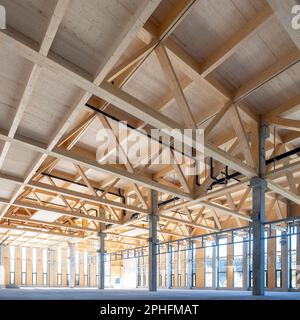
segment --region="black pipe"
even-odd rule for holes
[[[167,145],[160,140],[155,138],[141,130],[127,123],[126,125],[124,122],[124,126],[126,126],[131,129],[138,132],[143,135],[146,136],[151,139],[156,141],[160,144],[164,145],[168,147],[172,150],[177,152],[184,156],[194,159],[192,156],[186,154],[182,151],[179,151],[172,146]],[[100,113],[109,118],[117,122],[122,122],[121,120],[113,116],[108,113],[93,106],[88,103],[84,104],[89,108],[96,112]]]
[[[47,173],[40,173],[45,176],[46,176],[59,180],[66,182],[67,182],[81,186],[86,187],[86,185],[79,182],[74,181],[66,178],[64,178]],[[112,192],[109,191],[108,193],[115,196],[122,198],[125,202],[125,197],[120,194],[119,194]],[[94,187],[94,189],[98,191],[102,192],[106,191],[103,189]]]
[[[219,179],[217,179],[213,177],[213,173],[211,171],[211,178],[215,180],[211,184],[207,189],[207,190],[211,190],[214,185],[223,184],[228,180],[235,179],[237,180],[238,177],[242,175],[240,172],[236,172]],[[279,161],[288,157],[292,155],[296,154],[300,152],[300,147],[298,147],[294,149],[281,154],[266,160],[266,165],[268,165],[277,161]],[[159,206],[163,206],[166,201],[166,205],[167,204],[173,201],[178,200],[178,196],[163,202],[159,203]]]
[[[233,179],[235,179],[241,175],[241,173],[237,172],[234,173],[229,175],[227,175],[223,178],[217,179],[213,182],[211,184],[208,188],[208,190],[211,190],[214,185],[221,184],[226,184],[226,181]]]
[[[300,153],[300,147],[298,147],[294,149],[286,152],[282,154],[275,156],[267,160],[266,161],[266,165],[268,165],[275,162],[275,161],[279,161],[286,158],[287,157],[295,154]]]
[[[286,158],[292,155],[296,154],[300,152],[300,147],[298,147],[294,149],[281,154],[266,160],[266,165],[268,165]],[[236,178],[242,174],[238,172],[236,172],[230,175],[225,175],[225,178],[215,179],[215,180],[211,185],[209,188],[210,188],[214,185],[218,184],[222,184],[225,183],[226,179],[228,180]]]
[[[178,197],[173,197],[173,198],[163,201],[158,204],[158,207],[160,207],[164,205],[166,205],[172,202],[181,199]]]

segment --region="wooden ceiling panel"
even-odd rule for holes
[[[287,70],[275,77],[271,80],[256,90],[247,97],[244,101],[251,105],[258,114],[263,114],[277,107],[285,102],[290,99],[297,96],[299,94],[300,84],[300,62]]]
[[[265,5],[265,1],[238,1],[242,3],[239,4],[235,1],[220,0],[218,1],[205,0],[203,1],[198,1],[193,7],[190,12],[175,30],[174,35],[182,46],[197,60],[200,61],[207,58],[233,35],[238,33],[239,29],[247,23],[247,21],[254,17],[261,8]]]
[[[212,73],[228,90],[234,91],[246,83],[258,74],[269,67],[277,61],[292,52],[296,48],[292,41],[289,39],[288,35],[275,16],[261,28],[259,32],[246,41],[243,46],[239,47],[233,55]]]
[[[4,180],[0,178],[0,182],[1,198],[3,198],[9,200],[13,194],[16,188],[16,184],[6,180]]]
[[[8,26],[12,27],[17,30],[23,33],[24,35],[38,43],[41,43],[50,18],[52,14],[54,8],[56,4],[56,0],[1,0],[1,5],[5,6],[6,10],[7,17],[7,22]]]
[[[167,82],[161,69],[154,51],[147,59],[143,65],[139,70],[130,80],[123,88],[123,90],[130,94],[134,96],[143,102],[154,108],[159,105],[161,100],[170,90],[168,86]]]
[[[6,157],[3,165],[1,169],[4,172],[10,175],[12,175],[18,177],[23,178],[30,169],[32,165],[32,164],[37,157],[39,153],[36,152],[22,146],[18,146],[13,144],[10,149]]]
[[[29,72],[32,67],[32,63],[17,55],[13,50],[3,47],[0,51],[1,68],[0,69],[0,127],[3,129],[8,130],[10,125],[13,120],[13,117],[20,100],[22,96],[23,91],[27,81],[27,76]]]
[[[87,1],[77,0],[72,0],[70,3],[53,44],[52,50],[56,53],[90,73],[94,75],[99,66],[104,60],[107,54],[107,50],[111,47],[121,31],[132,16],[141,2],[138,0],[127,0],[123,1],[111,0],[91,0]]]
[[[78,92],[78,88],[63,81],[57,78],[55,74],[42,70],[41,74],[31,96],[27,107],[20,123],[17,133],[45,143],[48,143],[51,139],[58,125],[63,122],[71,107],[75,103]]]

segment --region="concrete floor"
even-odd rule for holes
[[[162,289],[155,292],[149,292],[144,289],[133,289],[129,290],[121,289],[105,289],[104,291],[100,291],[97,289],[84,289],[32,288],[21,288],[19,289],[0,289],[0,300],[224,300],[300,300],[300,292],[266,292],[265,297],[253,297],[250,291],[211,290],[179,290],[175,289],[169,290]]]

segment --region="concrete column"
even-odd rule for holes
[[[70,266],[69,271],[70,269],[69,280],[69,288],[74,288],[75,286],[75,243],[69,243],[69,256]]]
[[[98,285],[98,289],[102,289],[102,291],[105,287],[105,236],[106,236],[104,232],[102,231],[105,229],[105,225],[104,223],[100,223],[100,232],[98,233],[99,241],[99,248],[98,252],[99,260],[98,258],[99,263],[97,267],[98,271],[99,279]],[[99,210],[99,214],[100,218],[104,218],[105,217],[105,213],[103,209],[102,208]]]
[[[249,242],[245,241],[243,244],[243,290],[248,290],[249,288]]]
[[[281,241],[281,257],[282,265],[281,263],[282,273],[282,288],[284,291],[288,291],[289,285],[289,277],[288,258],[288,237],[286,236],[287,232],[283,232],[282,234]]]
[[[0,289],[3,288],[5,288],[5,274],[4,257],[4,246],[2,245],[0,245]]]
[[[265,267],[264,252],[265,247],[264,244],[264,226],[263,222],[265,221],[265,194],[266,185],[265,181],[257,177],[251,179],[251,184],[253,191],[253,221],[252,225],[253,229],[253,295],[264,295],[264,288],[265,276],[264,271]]]
[[[265,279],[264,270],[264,233],[265,211],[265,193],[267,186],[265,180],[261,177],[263,177],[266,171],[265,148],[265,141],[268,136],[268,129],[265,125],[261,125],[259,135],[259,148],[258,152],[259,158],[259,176],[251,178],[250,184],[252,188],[253,223],[252,222],[253,232],[253,289],[252,291],[253,295],[264,295],[264,277]]]
[[[148,266],[148,281],[149,291],[156,291],[157,289],[157,228],[158,218],[157,214],[158,208],[158,196],[157,191],[153,190],[151,192],[151,214],[149,217],[149,243]]]
[[[192,273],[193,269],[192,270],[193,262],[193,253],[192,251],[193,247],[193,243],[190,238],[188,241],[188,247],[187,270],[187,287],[188,289],[192,289],[193,285],[193,277]]]
[[[98,274],[99,276],[98,289],[104,289],[105,287],[105,233],[101,232],[98,233],[99,241],[99,251],[98,249],[99,260],[98,258],[99,263],[97,267],[98,267]]]
[[[54,287],[55,271],[55,255],[56,251],[54,249],[50,248],[48,250],[48,258],[49,280],[49,287]]]

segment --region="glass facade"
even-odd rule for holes
[[[213,245],[211,241],[205,241],[204,256],[204,270],[205,274],[204,279],[204,286],[207,287],[212,287],[213,285],[213,251],[214,249],[212,245]]]
[[[244,244],[243,242],[243,238],[239,236],[234,236],[233,239],[233,286],[236,288],[241,288],[243,285],[243,248]]]
[[[297,227],[295,226],[291,226],[290,228],[290,232],[291,236],[289,238],[289,272],[290,278],[290,288],[296,289],[297,287],[297,234],[296,236],[297,231]]]
[[[178,283],[178,287],[181,287],[182,286],[181,279],[181,273],[182,265],[181,267],[182,261],[181,256],[182,252],[181,251],[181,247],[180,243],[178,243],[177,260],[178,266],[177,273],[178,281],[177,279]]]
[[[37,285],[37,250],[36,248],[32,248],[32,285],[35,286]]]
[[[62,253],[61,248],[58,248],[57,253],[57,286],[62,286]]]
[[[194,241],[192,244],[192,286],[195,287],[196,285],[196,274],[197,262],[195,261],[197,261],[196,257],[197,259],[196,252],[196,244]]]
[[[23,247],[21,249],[21,283],[22,285],[26,285],[27,271],[27,248]]]
[[[105,256],[105,287],[110,287],[111,285],[111,261],[110,256],[111,255],[107,254]]]
[[[84,256],[83,267],[84,271],[83,269],[84,273],[84,286],[88,286],[88,253],[86,252],[84,252]]]
[[[218,286],[219,287],[227,287],[227,258],[228,260],[227,253],[227,242],[228,242],[227,238],[222,238],[218,239]]]
[[[280,230],[276,230],[276,239],[275,258],[275,285],[277,288],[281,288],[282,284],[282,236],[281,238],[282,233]]]
[[[252,249],[253,243],[251,229],[245,228],[240,228],[235,230],[209,235],[205,235],[194,238],[189,242],[185,240],[174,240],[167,243],[158,244],[157,263],[157,283],[159,287],[186,287],[190,285],[201,288],[242,288],[252,282]],[[7,275],[7,281],[11,286],[18,285],[49,286],[49,273],[53,272],[54,286],[64,286],[69,285],[70,269],[70,254],[58,247],[51,256],[48,249],[9,246],[7,253],[9,271]],[[297,236],[297,227],[293,224],[284,225],[273,222],[266,224],[266,230],[264,234],[266,288],[287,288],[297,289]],[[124,250],[120,252],[105,254],[104,260],[105,278],[105,287],[115,287],[117,278],[122,279],[122,273],[131,271],[133,286],[143,287],[147,286],[148,268],[148,256],[147,247],[130,250]],[[99,255],[91,252],[75,250],[74,255],[74,278],[76,286],[95,286],[99,281]],[[121,268],[121,274],[116,276],[114,271],[111,275],[111,265],[115,265],[113,261],[123,259],[132,259],[134,265],[128,264],[127,269]],[[124,285],[124,280],[118,282],[120,287]],[[51,272],[52,260],[56,264]]]
[[[42,256],[42,282],[43,286],[46,286],[47,284],[47,278],[48,262],[48,249],[43,249]]]
[[[171,282],[171,286],[172,288],[175,284],[175,248],[174,246],[170,246],[169,249],[169,253],[171,256],[170,260],[171,262],[171,280],[170,278]]]
[[[10,267],[9,265],[10,271],[10,285],[15,285],[15,248],[14,246],[10,246],[9,251],[9,257]]]
[[[79,280],[80,264],[80,253],[79,251],[75,251],[75,285],[78,286],[79,286]]]

